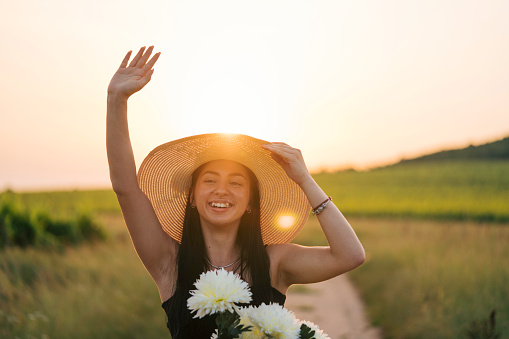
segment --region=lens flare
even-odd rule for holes
[[[285,229],[292,227],[295,223],[296,219],[294,216],[288,215],[280,215],[277,220],[277,224],[280,228]]]

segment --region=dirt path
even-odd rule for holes
[[[313,321],[316,324],[333,339],[381,339],[380,331],[370,326],[365,312],[363,303],[357,291],[346,274],[320,283],[304,285],[293,285],[288,291],[285,307],[293,311],[298,319]]]

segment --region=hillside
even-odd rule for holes
[[[458,220],[468,220],[503,222],[509,222],[509,212],[507,208],[509,200],[509,161],[504,159],[500,160],[470,160],[458,159],[454,160],[409,162],[363,172],[353,172],[320,173],[313,176],[318,184],[335,200],[343,213],[348,216],[395,217],[404,217]]]
[[[497,141],[477,146],[471,146],[461,149],[443,151],[412,159],[406,159],[392,165],[379,167],[366,171],[339,171],[335,173],[318,173],[313,176],[319,185],[326,188],[328,194],[340,201],[342,213],[349,216],[392,217],[405,217],[429,219],[458,220],[473,220],[487,222],[500,222],[505,223],[509,221],[509,214],[507,208],[509,198],[509,137]]]
[[[439,160],[471,160],[475,159],[484,160],[509,160],[509,137],[506,137],[497,141],[477,146],[470,145],[470,146],[462,149],[446,150],[411,159],[404,159],[394,165],[403,163],[414,162],[423,162]]]

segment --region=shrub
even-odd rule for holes
[[[28,213],[19,212],[9,215],[5,218],[5,222],[7,230],[7,234],[11,233],[10,238],[13,244],[21,247],[25,247],[30,245],[34,245],[36,238],[36,230],[34,226],[30,221]]]
[[[61,240],[62,242],[72,244],[76,244],[82,241],[82,237],[76,224],[71,221],[58,220],[54,220],[49,226],[49,227],[46,231],[50,234]]]
[[[92,218],[91,214],[83,211],[77,213],[76,217],[66,220],[52,218],[50,214],[46,211],[41,209],[31,210],[21,208],[19,203],[12,194],[4,194],[0,196],[0,249],[12,245],[23,247],[36,245],[47,248],[53,248],[61,250],[64,244],[77,244],[85,240],[102,240],[106,239],[106,234],[103,227]]]
[[[30,221],[30,217],[28,213],[20,208],[18,202],[7,196],[2,196],[2,199],[0,203],[0,247],[4,247],[11,244],[23,247],[34,244],[36,237],[36,230]]]
[[[6,247],[9,243],[9,238],[7,226],[7,218],[14,213],[14,211],[16,208],[12,199],[7,198],[7,195],[2,195],[2,199],[0,201],[0,248]]]
[[[77,227],[80,232],[85,240],[106,240],[106,234],[103,227],[99,223],[95,222],[90,214],[86,214],[82,211],[76,218]]]

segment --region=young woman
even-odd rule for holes
[[[284,304],[286,290],[293,284],[304,284],[324,281],[351,270],[363,263],[365,259],[364,250],[351,226],[331,200],[309,174],[300,151],[283,143],[272,143],[242,135],[212,134],[193,136],[164,144],[156,148],[145,158],[137,173],[127,125],[127,101],[130,96],[141,89],[150,81],[159,53],[150,58],[153,50],[152,45],[146,50],[143,46],[129,64],[131,50],[124,58],[108,86],[107,117],[107,150],[112,186],[116,194],[135,249],[158,288],[163,307],[168,317],[168,326],[173,338],[210,338],[215,324],[212,316],[194,320],[185,306],[194,283],[204,271],[221,268],[240,274],[251,287],[254,305],[272,302]],[[330,246],[308,247],[289,243],[306,222],[312,206]]]

